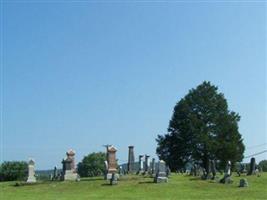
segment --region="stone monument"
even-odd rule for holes
[[[211,179],[214,180],[216,176],[216,170],[217,172],[216,167],[216,165],[215,160],[211,160],[210,163],[211,171],[212,175]]]
[[[62,161],[63,169],[63,175],[62,179],[65,180],[69,180],[73,181],[73,180],[77,181],[79,180],[79,176],[76,171],[75,164],[75,151],[71,149],[70,150],[66,152],[67,157]]]
[[[133,173],[135,169],[134,168],[135,163],[134,150],[134,146],[129,146],[128,149],[129,147],[128,160],[128,167],[127,165],[128,169],[128,173]]]
[[[156,168],[156,175],[154,179],[154,182],[157,183],[168,182],[168,179],[166,174],[166,170],[167,170],[165,162],[162,160],[158,162]]]
[[[144,155],[139,155],[139,159],[138,163],[139,167],[137,174],[142,174],[144,171],[143,163],[143,159]]]
[[[247,175],[255,175],[256,174],[255,169],[256,171],[256,161],[254,157],[252,157],[250,161],[250,167],[248,172]]]
[[[112,185],[117,183],[117,178],[118,180],[119,176],[117,172],[117,166],[116,153],[117,149],[113,146],[109,146],[107,149],[107,156],[108,154],[107,159],[108,159],[107,162],[108,166],[107,175],[107,180],[110,180],[110,184],[112,184]]]
[[[248,187],[248,183],[247,179],[243,178],[241,179],[240,180],[239,187]]]
[[[152,158],[151,167],[151,176],[154,177],[155,177],[156,169],[156,165],[155,158]]]
[[[220,180],[220,183],[223,183],[228,184],[233,182],[231,179],[231,163],[232,162],[228,161],[227,165],[226,165],[224,177]]]
[[[35,163],[33,159],[29,159],[28,166],[28,174],[27,183],[34,183],[36,182],[35,171]]]
[[[144,172],[142,173],[147,174],[149,171],[149,167],[150,159],[149,161],[150,156],[149,155],[145,155],[145,161]]]

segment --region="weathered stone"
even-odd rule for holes
[[[255,175],[256,173],[255,174],[256,166],[256,161],[254,157],[252,157],[250,161],[250,167],[248,172],[247,175]]]
[[[108,167],[107,172],[106,179],[114,182],[114,183],[118,180],[119,176],[117,172],[117,166],[116,153],[117,149],[113,146],[109,146],[107,149],[107,163]]]
[[[248,187],[248,183],[247,179],[243,178],[241,179],[240,180],[239,187]]]
[[[232,162],[228,161],[227,165],[226,165],[224,177],[220,180],[220,183],[228,184],[233,182],[231,178],[231,163]]]
[[[75,151],[71,149],[70,150],[66,152],[67,157],[64,159],[63,159],[62,163],[63,167],[62,180],[68,180],[75,181],[79,180],[79,177],[76,171],[75,164]]]
[[[28,163],[28,174],[27,183],[34,183],[36,182],[35,171],[35,163],[33,159],[30,159]]]
[[[128,173],[133,173],[134,171],[135,160],[134,153],[134,146],[129,146],[128,149],[129,147],[128,160]]]
[[[144,155],[139,155],[139,159],[138,163],[139,167],[137,174],[142,174],[144,171],[143,163],[143,159]]]
[[[156,175],[154,179],[154,182],[157,183],[168,182],[168,179],[166,173],[166,166],[165,162],[161,160],[161,161],[158,162],[156,168]]]

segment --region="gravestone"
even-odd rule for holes
[[[53,171],[52,180],[58,180],[58,171],[56,166],[55,166]]]
[[[138,160],[139,169],[137,174],[142,174],[144,171],[143,163],[143,159],[144,155],[139,155],[139,162]]]
[[[150,161],[149,158],[150,156],[149,155],[145,155],[145,163],[144,170],[144,174],[147,174],[149,171],[149,165]]]
[[[35,171],[35,163],[33,159],[30,159],[28,163],[28,174],[27,183],[34,183],[36,182]]]
[[[113,180],[110,183],[112,184],[113,183],[115,184],[116,182],[119,177],[119,176],[117,172],[117,166],[116,153],[117,149],[113,146],[109,146],[107,149],[108,153],[107,151],[108,159],[107,161],[108,165],[107,176],[107,180]]]
[[[166,174],[166,170],[167,170],[165,162],[162,160],[158,162],[156,166],[156,175],[154,179],[154,182],[157,183],[168,182],[168,179]]]
[[[155,158],[152,158],[151,167],[151,176],[154,177],[155,177],[156,169],[156,165]]]
[[[252,157],[250,161],[250,167],[248,172],[247,175],[255,175],[256,173],[255,174],[256,166],[256,161],[254,157]]]
[[[129,146],[128,149],[129,147],[128,158],[128,173],[133,173],[134,171],[135,160],[134,153],[134,146]]]
[[[63,175],[62,179],[65,180],[77,181],[79,180],[79,176],[76,171],[75,164],[75,151],[71,149],[70,150],[66,152],[67,157],[62,161],[63,169]]]
[[[231,178],[231,163],[232,162],[228,161],[227,165],[226,165],[224,177],[220,180],[220,183],[228,184],[233,182]]]
[[[241,179],[240,180],[239,187],[248,187],[248,183],[247,179],[243,178]]]
[[[210,164],[212,176],[211,179],[214,180],[216,176],[216,170],[217,172],[216,167],[216,165],[215,160],[211,160]]]

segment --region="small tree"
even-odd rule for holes
[[[2,163],[0,167],[0,181],[10,181],[21,180],[25,180],[27,176],[28,169],[28,165],[27,162],[23,161],[7,161],[3,163]]]
[[[88,155],[83,158],[82,162],[78,163],[78,172],[81,177],[89,177],[98,176],[104,173],[104,162],[106,158],[106,154],[102,152],[95,153],[95,152]]]

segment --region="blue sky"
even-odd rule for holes
[[[104,151],[103,144],[114,144],[118,149],[117,157],[122,162],[127,161],[128,145],[134,145],[136,157],[140,154],[149,154],[155,157],[156,139],[157,134],[165,134],[175,103],[186,94],[188,90],[207,80],[218,86],[228,100],[229,108],[241,114],[240,129],[246,147],[253,147],[246,150],[245,155],[249,155],[266,149],[266,36],[266,3],[203,3],[163,2],[159,3],[145,2],[129,2],[97,3],[81,2],[34,3],[15,1],[7,1],[2,4],[3,62],[3,137],[2,160],[27,160],[29,156],[35,158],[38,169],[52,168],[56,165],[61,167],[60,162],[69,148],[76,149],[78,162],[86,154],[95,151]],[[258,160],[266,158],[265,154],[255,158]]]

